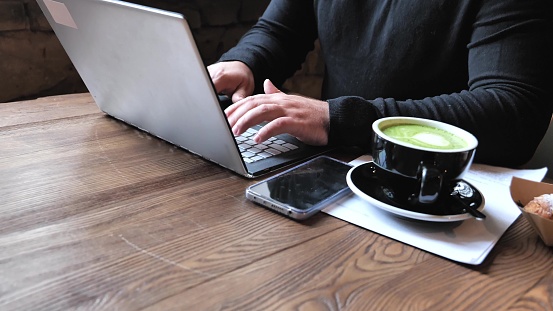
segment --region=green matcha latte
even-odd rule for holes
[[[387,136],[405,143],[418,147],[442,150],[454,150],[466,148],[468,145],[465,140],[451,133],[444,130],[429,126],[416,124],[409,124],[395,124],[385,128],[381,131]]]

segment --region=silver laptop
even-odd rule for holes
[[[235,138],[227,121],[220,98],[216,93],[209,75],[200,55],[186,19],[180,14],[119,1],[104,0],[36,0],[98,106],[105,113],[244,176],[252,178],[268,172],[315,156],[329,150],[321,147],[308,147],[289,135],[280,135],[258,146],[246,141],[247,137]]]

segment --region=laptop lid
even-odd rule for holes
[[[255,177],[271,170],[324,152],[323,148],[310,148],[307,154],[298,151],[287,154],[283,157],[274,157],[270,160],[247,164],[243,160],[207,70],[201,58],[188,23],[181,14],[114,0],[36,0],[98,106],[103,112],[244,176]]]

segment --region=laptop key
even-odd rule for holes
[[[261,150],[254,147],[248,149],[246,150],[252,153],[257,154],[261,152]]]
[[[298,148],[299,147],[295,145],[290,143],[286,143],[281,146],[288,148],[292,150],[294,150]]]
[[[256,161],[264,159],[263,157],[259,156],[255,156],[250,159],[255,162]]]
[[[291,150],[287,148],[277,144],[272,144],[268,146],[274,149],[277,149],[278,151],[283,152],[289,151]]]
[[[261,144],[256,144],[258,145],[255,145],[252,147],[262,150],[269,148],[265,145]]]
[[[272,148],[269,148],[264,151],[273,155],[276,155],[281,153],[281,152],[277,150]]]
[[[275,137],[272,137],[261,143],[254,142],[252,138],[258,131],[254,129],[250,128],[240,135],[235,137],[242,156],[245,162],[250,163],[292,150],[297,149],[297,146]]]
[[[262,152],[260,153],[259,153],[256,155],[264,158],[268,158],[274,155],[266,152]]]
[[[248,151],[243,152],[241,153],[242,157],[246,158],[250,158],[254,156],[255,156],[255,154]]]

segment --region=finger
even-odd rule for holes
[[[285,116],[276,119],[268,123],[261,129],[258,132],[252,139],[257,143],[262,143],[272,137],[285,133],[290,134],[306,144],[318,146],[326,145],[328,142],[328,137],[324,129],[315,129],[315,131],[311,128],[306,126],[301,122],[289,116]]]
[[[247,97],[241,100],[236,102],[230,106],[225,109],[225,113],[229,122],[229,123],[233,124],[248,111],[266,102],[270,102],[270,98],[267,98],[267,96],[260,94],[262,95],[256,95]]]
[[[235,103],[242,100],[253,94],[254,89],[254,85],[252,81],[243,80],[236,88],[233,95],[232,94],[232,99]]]
[[[234,93],[234,89],[230,83],[225,79],[221,78],[213,78],[212,80],[216,91],[219,94],[223,94],[229,96],[233,94]]]
[[[248,105],[248,101],[249,97],[244,99],[236,102],[225,109],[225,113],[229,122],[233,125],[236,121],[241,115],[238,111],[241,107],[245,105],[247,106]]]
[[[237,133],[242,133],[251,127],[266,121],[271,121],[275,119],[279,118],[285,115],[285,111],[283,109],[280,105],[272,104],[264,104],[248,110],[242,115],[237,119],[233,127],[233,133],[240,135]]]
[[[272,137],[282,134],[287,133],[296,136],[294,135],[297,130],[298,125],[294,122],[293,118],[289,117],[279,117],[268,123],[260,129],[257,133],[252,139],[258,144],[263,142],[267,140]]]
[[[217,93],[223,94],[231,97],[232,101],[235,102],[246,97],[248,95],[248,91],[243,82],[238,84],[236,82],[231,76],[225,74],[225,71],[216,67],[212,68],[208,67],[209,73],[214,86]]]
[[[280,93],[282,92],[268,79],[267,78],[264,82],[263,87],[264,85],[264,90],[265,94],[269,94]]]
[[[239,102],[240,101],[247,97],[248,92],[243,88],[238,88],[234,94],[232,95],[232,99],[233,103]]]

